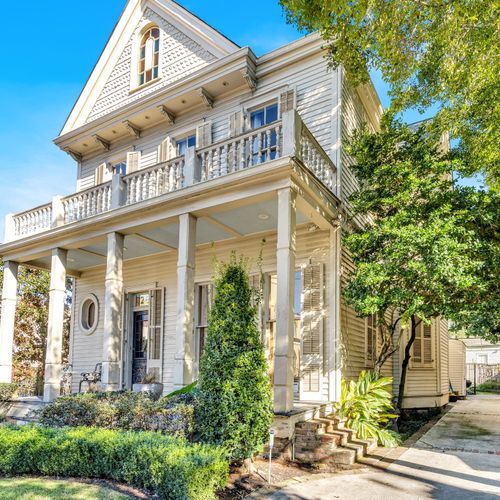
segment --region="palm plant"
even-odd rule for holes
[[[362,439],[376,438],[378,442],[384,446],[397,446],[400,442],[399,434],[385,427],[390,420],[398,416],[392,413],[394,411],[388,387],[392,384],[392,377],[381,377],[372,372],[361,371],[357,381],[342,381],[341,400],[334,406],[338,416],[346,419],[346,426],[355,431],[357,436]]]

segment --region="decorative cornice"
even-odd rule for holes
[[[99,136],[99,135],[96,134],[92,136],[97,143],[107,151],[109,151],[111,146],[110,142],[106,140]]]
[[[202,99],[207,108],[213,108],[214,102],[214,98],[202,87],[198,88],[198,93]]]
[[[165,118],[167,121],[169,125],[173,125],[175,123],[176,115],[165,106],[163,105],[156,106],[160,112]]]
[[[135,125],[128,120],[124,120],[123,123],[128,131],[138,139],[139,139],[141,135],[142,129],[136,125]]]
[[[242,75],[250,90],[253,92],[257,89],[257,79],[255,75],[249,68],[244,68],[246,69],[241,70]]]
[[[84,156],[80,153],[75,151],[68,147],[63,150],[73,159],[73,160],[79,163],[82,161],[83,157]]]

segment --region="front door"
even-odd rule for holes
[[[147,372],[147,358],[149,327],[149,310],[140,310],[138,311],[133,311],[132,325],[133,329],[132,335],[133,339],[132,354],[132,384],[137,383],[141,383]]]

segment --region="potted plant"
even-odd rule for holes
[[[147,392],[151,393],[152,398],[156,400],[160,398],[163,392],[163,384],[157,381],[156,375],[150,371],[145,373],[140,383],[134,383],[132,388],[134,392]]]

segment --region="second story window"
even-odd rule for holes
[[[277,135],[275,129],[264,132],[260,132],[252,139],[252,165],[259,164],[276,158],[277,150]],[[259,128],[277,121],[278,117],[278,107],[277,103],[274,103],[254,110],[250,112],[250,124],[252,129],[257,129]]]
[[[254,129],[272,123],[278,119],[278,107],[277,102],[269,105],[255,110],[250,112],[250,118],[251,128]]]
[[[112,163],[112,169],[113,175],[126,175],[127,171],[127,163],[125,159],[124,159]]]
[[[182,138],[176,141],[177,152],[178,156],[184,155],[186,152],[188,147],[195,146],[196,146],[196,136],[197,135],[193,134]]]
[[[139,55],[138,80],[139,86],[158,78],[159,72],[160,33],[159,29],[157,27],[153,26],[144,33],[141,39]]]

